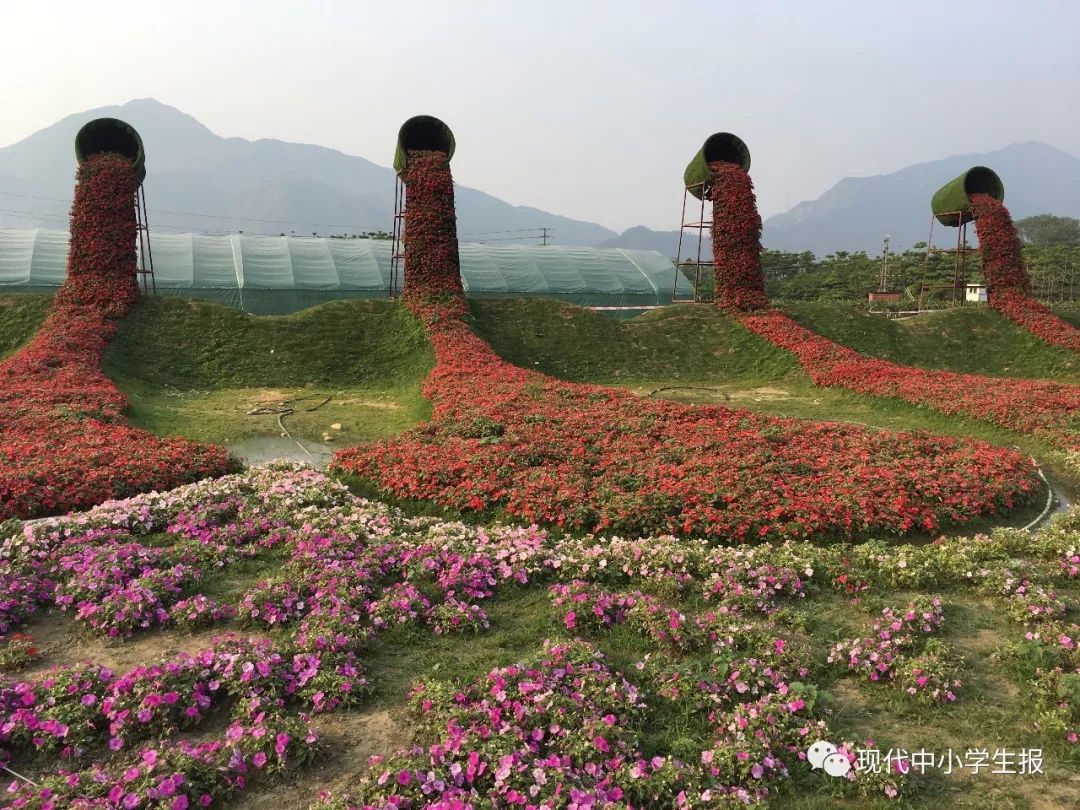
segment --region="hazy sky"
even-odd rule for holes
[[[21,2],[5,0],[0,7],[5,44],[0,51],[1,145],[12,143],[72,112],[149,96],[190,113],[219,135],[312,142],[389,165],[397,126],[410,115],[426,112],[443,118],[457,134],[456,180],[508,200],[622,229],[638,223],[665,230],[677,226],[683,167],[710,132],[734,131],[748,143],[763,216],[819,195],[842,176],[878,174],[952,154],[993,149],[1021,140],[1041,140],[1080,156],[1080,1],[890,2],[600,2],[596,0],[525,2],[396,2],[234,2]]]

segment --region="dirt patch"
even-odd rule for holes
[[[983,628],[960,636],[956,636],[952,640],[958,649],[986,655],[994,653],[1006,641],[999,630],[991,628]]]
[[[54,666],[91,662],[103,665],[118,673],[184,652],[195,653],[210,646],[214,637],[224,634],[229,629],[223,625],[189,634],[180,634],[173,631],[141,633],[125,640],[114,640],[93,636],[70,615],[59,611],[53,611],[42,616],[29,624],[24,631],[32,634],[40,653],[32,665],[15,674],[20,679],[28,679],[43,674]],[[246,637],[265,637],[260,634],[244,632]]]
[[[384,401],[356,398],[349,398],[347,399],[335,400],[330,403],[332,405],[357,405],[384,410],[397,410],[403,407],[400,403],[389,401]]]
[[[1043,777],[1035,776],[1027,778],[1023,781],[1020,791],[1029,803],[1032,810],[1062,810],[1062,808],[1075,808],[1080,807],[1080,775],[1073,774],[1066,776],[1060,772],[1054,775],[1054,781],[1048,781]],[[1064,777],[1068,779],[1067,784],[1060,781]]]
[[[785,389],[767,386],[743,391],[731,392],[730,396],[734,399],[752,399],[755,401],[778,400],[791,398],[790,392]]]
[[[272,402],[280,402],[294,395],[284,391],[276,389],[258,389],[252,398],[255,403],[260,404],[264,404]]]
[[[669,386],[658,389],[648,390],[637,388],[633,389],[634,393],[640,396],[651,396],[683,402],[709,403],[733,401],[742,401],[767,402],[792,399],[791,393],[785,389],[768,386],[750,389],[732,390],[728,388],[685,385],[687,386]]]
[[[307,810],[323,790],[339,795],[347,793],[360,777],[368,772],[368,759],[374,755],[386,755],[410,746],[413,738],[413,727],[403,709],[395,710],[378,709],[369,711],[341,712],[314,718],[313,723],[319,734],[319,751],[314,765],[290,776],[287,780],[273,784],[256,785],[239,796],[230,806],[241,810]]]
[[[855,685],[848,680],[841,679],[830,686],[830,690],[834,695],[838,704],[842,705],[845,710],[865,710],[870,707],[870,703],[865,694]]]

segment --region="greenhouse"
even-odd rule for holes
[[[213,300],[255,314],[285,314],[331,300],[354,298],[388,298],[391,284],[391,242],[381,240],[267,236],[153,233],[150,240],[156,290],[161,295]],[[463,283],[468,296],[478,298],[539,296],[627,315],[671,303],[676,270],[669,259],[654,251],[546,246],[496,246],[462,242],[460,249]],[[40,229],[0,231],[0,292],[52,292],[65,280],[68,239],[67,231]],[[680,276],[678,298],[693,296],[692,285]]]

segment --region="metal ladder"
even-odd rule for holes
[[[156,284],[149,233],[144,187],[141,183],[135,193],[134,202],[137,230],[137,238],[139,249],[139,256],[137,270],[143,295],[156,294]]]
[[[403,235],[405,221],[406,187],[401,174],[395,174],[395,195],[389,295],[390,299],[394,299],[402,291],[404,283],[404,254]]]
[[[704,220],[705,199],[707,191],[706,184],[702,183],[694,186],[701,189],[699,216],[697,221],[686,222],[687,199],[690,194],[690,187],[685,188],[681,214],[678,245],[675,263],[675,277],[672,292],[672,304],[698,303],[702,271],[712,274],[714,263],[709,257],[704,262],[701,257],[704,229],[712,225]],[[677,298],[679,276],[684,267],[690,269],[693,275],[694,292],[692,298]],[[697,243],[696,254],[688,258],[684,264],[682,258],[682,250],[684,234],[688,230],[697,230]]]

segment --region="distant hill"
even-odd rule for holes
[[[269,139],[222,138],[185,113],[149,98],[77,113],[0,150],[0,227],[65,227],[72,194],[75,163],[73,144],[75,134],[85,121],[104,116],[121,118],[139,130],[147,149],[147,197],[151,226],[171,230],[244,231],[248,233],[335,233],[392,228],[394,177],[390,168],[328,148]],[[593,245],[615,236],[615,232],[596,224],[576,220],[529,207],[514,206],[479,190],[456,186],[459,229],[466,240],[470,231],[514,230],[545,226],[554,228],[553,242],[568,245]],[[392,146],[393,129],[387,136]]]
[[[80,126],[92,118],[111,115],[128,121],[139,130],[147,146],[147,191],[151,226],[166,230],[244,231],[248,233],[334,233],[391,228],[394,172],[386,166],[324,147],[265,139],[253,141],[218,136],[191,116],[150,98],[74,114],[0,151],[0,227],[65,227],[70,203],[75,165],[72,139]],[[1006,203],[1016,218],[1042,213],[1080,217],[1080,158],[1039,142],[1024,142],[989,153],[961,155],[911,166],[887,175],[839,180],[826,194],[765,220],[763,242],[767,248],[796,251],[811,250],[820,257],[837,250],[879,252],[883,233],[891,232],[893,249],[903,250],[927,238],[930,196],[941,185],[972,165],[987,165],[997,171],[1006,185]],[[523,206],[514,206],[479,190],[456,186],[459,230],[466,241],[472,232],[552,227],[556,244],[651,249],[674,258],[679,232],[635,227],[619,234],[602,226]],[[934,241],[942,245],[950,238],[939,229]],[[697,247],[684,243],[683,258]]]
[[[1032,141],[1012,145],[993,152],[960,155],[907,167],[892,174],[841,180],[817,200],[801,203],[787,212],[770,217],[764,223],[763,243],[770,248],[795,251],[811,250],[820,257],[835,250],[880,252],[883,234],[891,233],[893,249],[904,250],[928,237],[931,196],[940,186],[974,165],[985,165],[997,172],[1006,187],[1005,202],[1015,219],[1041,213],[1080,217],[1080,158],[1045,144]],[[935,244],[943,245],[956,236],[954,229],[935,228]],[[974,241],[973,228],[969,237]]]
[[[663,231],[655,231],[643,226],[635,226],[600,244],[599,247],[650,250],[658,251],[668,258],[674,259],[679,248],[679,230]],[[696,257],[697,249],[697,231],[687,230],[683,236],[682,255],[683,260]],[[702,245],[702,258],[711,257],[711,241],[706,230]]]

